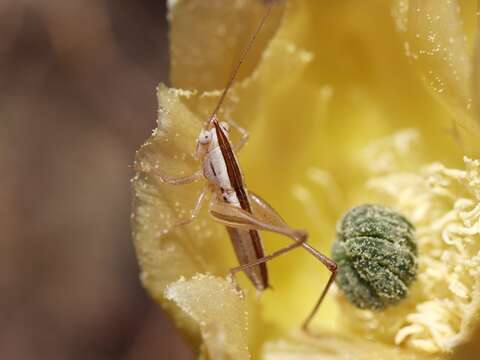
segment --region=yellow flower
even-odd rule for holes
[[[172,176],[188,175],[200,167],[192,157],[199,130],[208,117],[246,41],[257,26],[264,9],[259,1],[170,0],[172,89],[161,84],[158,89],[159,109],[158,127],[136,155],[136,165],[145,169],[133,178],[134,202],[132,221],[143,285],[170,315],[200,355],[213,359],[345,359],[396,358],[407,359],[441,358],[470,337],[480,310],[480,172],[477,109],[479,84],[474,52],[475,2],[447,0],[337,1],[291,0],[284,6],[276,6],[228,97],[219,116],[234,119],[251,131],[250,141],[239,155],[248,187],[266,198],[293,227],[309,229],[311,244],[328,255],[335,235],[335,224],[345,210],[358,203],[375,202],[391,206],[407,216],[416,225],[419,250],[419,274],[409,299],[383,312],[358,311],[335,289],[328,296],[314,320],[312,334],[303,334],[298,328],[323,288],[330,272],[304,251],[297,250],[268,264],[274,291],[266,291],[258,301],[251,285],[239,274],[245,296],[238,292],[224,276],[236,262],[226,230],[211,220],[205,208],[195,223],[166,232],[177,219],[187,216],[203,184],[176,186],[164,184],[152,173],[157,166]],[[267,254],[288,243],[284,238],[263,233]]]

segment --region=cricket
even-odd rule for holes
[[[271,12],[274,2],[269,2],[265,13],[242,53],[211,115],[205,123],[197,139],[195,158],[201,167],[191,175],[177,178],[169,176],[159,168],[147,170],[162,182],[174,185],[187,184],[204,179],[206,184],[200,193],[189,216],[176,222],[168,231],[175,227],[189,224],[196,219],[208,194],[210,193],[209,213],[215,221],[225,226],[240,265],[231,269],[229,275],[233,276],[242,270],[259,293],[270,287],[266,262],[291,251],[298,247],[302,247],[322,263],[332,273],[313,309],[303,323],[302,328],[306,330],[335,279],[337,266],[335,262],[306,243],[308,236],[307,231],[291,228],[269,204],[258,195],[247,189],[236,153],[246,144],[250,133],[233,121],[220,121],[217,115],[237,75],[239,70]],[[265,256],[259,231],[268,231],[284,235],[291,239],[293,243],[270,254]],[[237,145],[231,142],[229,134],[233,128],[242,136]]]

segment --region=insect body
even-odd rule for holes
[[[234,152],[231,147],[228,134],[230,126],[225,122],[220,123],[214,116],[211,129],[202,131],[198,140],[198,155],[205,153],[203,164],[203,174],[208,181],[216,202],[230,204],[252,215],[252,207],[244,183],[244,179]],[[227,230],[229,234],[237,256],[241,264],[247,264],[264,257],[263,248],[258,230],[250,229],[243,229],[227,226]],[[268,287],[268,275],[265,262],[246,270],[246,274],[260,292]],[[208,147],[206,153],[202,147]]]
[[[332,257],[338,263],[338,275],[335,281],[349,301],[358,307],[364,309],[380,310],[390,305],[397,303],[408,295],[408,287],[415,280],[417,269],[416,257],[417,253],[413,225],[403,216],[383,206],[366,204],[350,209],[338,224],[337,238],[333,245]]]
[[[290,228],[275,210],[256,194],[247,190],[239,164],[235,154],[246,142],[248,138],[248,132],[233,122],[220,122],[216,115],[245,57],[268,16],[272,6],[272,2],[255,33],[243,53],[211,116],[198,136],[195,157],[201,164],[201,169],[189,176],[180,178],[171,178],[159,169],[142,169],[141,164],[136,164],[136,169],[140,171],[150,171],[162,181],[174,185],[187,184],[203,178],[207,180],[207,184],[201,192],[189,217],[177,222],[173,227],[188,224],[196,218],[208,191],[212,194],[209,205],[209,211],[214,220],[226,226],[229,235],[240,265],[230,271],[231,275],[242,270],[259,292],[269,287],[268,275],[266,262],[295,248],[301,246],[320,261],[331,271],[331,275],[314,309],[304,324],[304,329],[312,318],[334,280],[336,271],[336,264],[331,260],[306,243],[307,235],[306,231]],[[260,230],[270,231],[285,235],[293,240],[292,244],[265,257],[259,231]],[[241,141],[235,145],[230,141],[229,134],[231,126],[243,135]]]

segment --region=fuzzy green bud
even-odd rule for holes
[[[337,237],[333,244],[332,256],[338,267],[336,282],[337,286],[345,295],[349,301],[358,307],[364,309],[380,310],[390,305],[397,303],[408,295],[408,287],[414,281],[417,271],[417,264],[416,259],[417,251],[413,225],[403,216],[391,210],[380,205],[365,204],[352,208],[346,213],[337,225]]]

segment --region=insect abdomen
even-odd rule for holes
[[[397,303],[408,295],[408,287],[415,280],[417,269],[416,256],[417,252],[414,235],[414,228],[403,216],[389,209],[379,205],[361,205],[350,210],[341,220],[337,229],[337,237],[333,245],[332,259],[337,262],[338,270],[336,281],[337,285],[344,293],[348,300],[359,308],[380,310],[389,305]]]
[[[238,260],[241,265],[250,263],[265,256],[264,254],[260,236],[256,230],[235,229],[227,226],[227,230],[229,234]],[[265,262],[244,270],[245,275],[248,277],[258,291],[262,291],[269,287],[268,274],[267,268]]]

